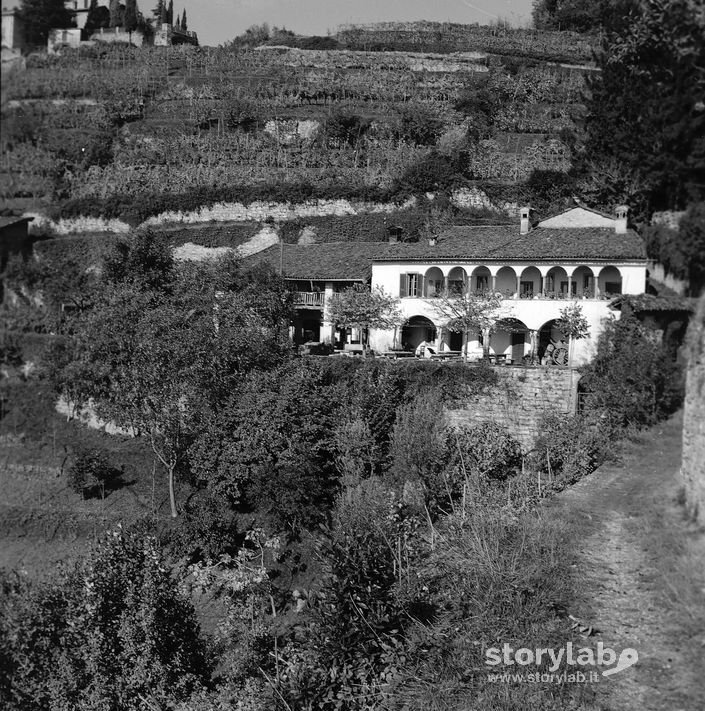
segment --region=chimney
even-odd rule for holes
[[[388,242],[391,244],[397,243],[400,239],[402,235],[403,229],[401,226],[390,226],[387,228],[388,232]]]
[[[626,234],[628,227],[628,217],[629,207],[625,205],[621,205],[616,208],[616,212],[617,218],[615,221],[615,234]]]
[[[528,234],[531,228],[530,217],[531,208],[529,206],[521,208],[520,213],[521,217],[520,224],[520,234]]]

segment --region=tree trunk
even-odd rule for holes
[[[174,488],[174,470],[175,466],[173,465],[169,467],[168,473],[169,493],[171,513],[171,518],[178,518],[178,512],[176,506]]]

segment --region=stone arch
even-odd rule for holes
[[[548,358],[548,362],[545,362],[547,358],[547,350],[552,341],[557,344],[566,349],[566,357],[568,345],[567,340],[564,333],[557,327],[558,319],[551,319],[543,324],[539,330],[538,335],[538,357],[542,364],[555,364],[551,358]]]
[[[442,295],[444,288],[444,276],[442,270],[438,267],[431,267],[426,272],[424,276],[424,296],[428,298]]]
[[[622,275],[618,268],[612,265],[601,268],[598,278],[598,284],[599,294],[607,297],[616,295],[622,293]]]
[[[403,324],[401,332],[401,340],[402,348],[406,350],[415,350],[418,345],[423,341],[430,343],[435,342],[437,337],[437,327],[427,316],[416,315],[411,317]]]
[[[583,298],[594,298],[595,294],[595,276],[593,270],[589,267],[585,265],[581,265],[574,269],[572,275],[571,279],[574,283],[574,290],[576,295]]]
[[[471,277],[470,291],[481,292],[490,291],[492,284],[492,276],[489,268],[485,266],[478,266],[473,271]]]
[[[497,291],[502,293],[506,297],[510,297],[516,293],[517,293],[517,277],[516,272],[512,267],[504,266],[497,271],[496,278],[495,287]]]
[[[545,290],[548,296],[552,296],[559,299],[561,295],[567,295],[569,291],[568,276],[565,268],[558,266],[553,266],[548,272],[545,279]]]
[[[467,290],[468,278],[466,270],[461,267],[453,267],[448,274],[448,290],[449,294],[464,294]]]
[[[490,351],[496,355],[504,355],[514,363],[521,363],[522,359],[527,352],[527,347],[530,349],[531,342],[530,331],[524,322],[518,319],[511,317],[507,317],[499,320],[496,325],[496,328],[490,339]]]
[[[532,298],[541,294],[543,285],[541,271],[535,266],[527,266],[522,270],[520,277],[520,298]]]

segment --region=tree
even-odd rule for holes
[[[181,27],[182,31],[186,32],[188,30],[186,9],[184,9],[181,21]]]
[[[378,288],[371,290],[363,285],[355,285],[336,295],[329,307],[329,317],[331,321],[345,328],[353,327],[359,329],[362,335],[363,354],[366,354],[370,328],[389,329],[395,328],[401,324],[402,318],[398,308],[398,299],[385,293],[382,289]]]
[[[131,38],[132,32],[138,27],[138,17],[137,0],[126,0],[123,22],[123,28],[129,33],[129,40],[131,44]]]
[[[166,13],[166,23],[173,26],[174,16],[173,0],[169,0]]]
[[[121,22],[122,10],[119,0],[110,0],[109,4],[110,20],[110,27],[115,28],[121,26]]]
[[[19,15],[24,25],[28,43],[33,45],[46,46],[50,31],[56,29],[75,27],[74,14],[66,8],[63,0],[22,0]]]
[[[502,303],[502,298],[501,294],[489,291],[476,294],[466,293],[459,295],[444,294],[435,304],[437,310],[447,321],[446,328],[454,332],[463,334],[463,345],[464,359],[467,360],[468,354],[467,349],[469,334],[481,332],[483,336],[483,350],[485,359],[489,354],[489,335],[497,328],[498,313]]]
[[[107,7],[98,5],[98,0],[91,0],[91,4],[88,12],[84,29],[86,38],[90,38],[93,33],[100,29],[106,28],[110,26],[110,13]]]
[[[687,265],[687,277],[689,281],[689,288],[691,295],[698,296],[705,288],[705,201],[701,201],[690,206],[680,222],[677,243],[677,247]]]
[[[581,305],[576,303],[562,308],[559,313],[560,317],[555,325],[568,339],[568,350],[569,354],[568,363],[572,364],[573,347],[575,340],[586,338],[589,334],[589,324],[583,313]]]
[[[152,11],[154,17],[157,24],[161,24],[164,21],[163,18],[166,12],[164,0],[158,0],[156,7]]]
[[[705,76],[702,71],[705,60],[705,17],[701,4],[687,0],[649,0],[638,3],[626,23],[622,20],[606,28],[605,41],[597,62],[600,70],[587,79],[589,88],[586,143],[583,164],[593,161],[597,170],[602,166],[620,166],[625,175],[637,179],[641,186],[639,194],[631,199],[637,214],[647,217],[655,210],[684,208],[688,203],[705,198],[705,104],[702,100],[705,90]],[[601,176],[609,191],[612,181]]]

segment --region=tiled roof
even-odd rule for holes
[[[490,226],[460,226],[451,228],[442,234],[433,247],[424,241],[414,243],[356,242],[323,243],[307,245],[284,245],[283,266],[285,276],[292,279],[365,280],[370,278],[372,262],[398,262],[448,260],[505,261],[526,261],[543,262],[563,259],[593,261],[644,260],[646,256],[643,241],[632,229],[625,234],[616,234],[614,230],[607,228],[535,229],[522,236],[517,225],[495,225]],[[274,246],[247,259],[252,262],[266,261],[278,270],[280,263],[280,247]]]
[[[360,280],[365,281],[370,279],[372,260],[385,253],[392,246],[385,242],[339,242],[304,245],[284,244],[283,249],[283,274],[290,279],[347,280]],[[267,262],[278,270],[280,266],[280,246],[274,246],[245,259],[245,263]]]
[[[496,261],[515,260],[554,261],[558,259],[581,260],[642,260],[646,258],[643,240],[632,229],[623,234],[616,234],[614,229],[594,227],[555,229],[536,228],[523,236],[516,225],[499,225],[494,226],[462,226],[452,228],[440,235],[436,245],[431,246],[426,243],[389,245],[389,253],[377,258],[386,261],[393,261],[419,259],[466,259]]]

